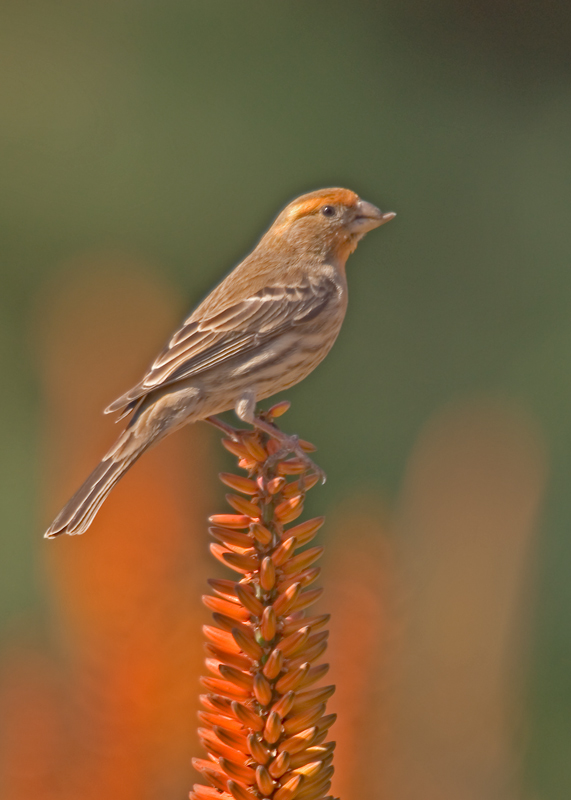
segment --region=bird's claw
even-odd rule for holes
[[[270,456],[268,458],[265,463],[266,471],[271,472],[277,463],[287,456],[293,454],[302,461],[306,467],[306,471],[313,471],[319,478],[323,485],[326,481],[326,474],[307,454],[302,448],[299,442],[299,437],[295,435],[280,434],[279,438],[275,437],[280,444],[280,449]],[[303,473],[300,477],[300,486],[303,486]]]

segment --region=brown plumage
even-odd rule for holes
[[[100,506],[125,471],[153,444],[182,425],[207,418],[233,408],[242,420],[253,424],[256,402],[295,384],[307,376],[328,353],[339,332],[347,306],[346,260],[364,234],[394,217],[392,212],[384,213],[346,189],[324,189],[298,197],[281,212],[254,250],[220,283],[182,324],[150,367],[142,381],[110,405],[105,413],[120,412],[120,416],[132,415],[124,432],[44,534],[49,539],[62,533],[79,534],[87,530]],[[282,436],[283,441],[295,450],[294,441]]]

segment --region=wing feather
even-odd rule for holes
[[[106,409],[106,413],[123,409],[157,388],[194,376],[228,361],[240,354],[245,354],[268,342],[273,338],[316,316],[337,292],[337,286],[327,278],[319,282],[302,284],[295,287],[285,286],[270,286],[212,315],[197,320],[192,314],[171,338],[167,345],[154,361],[141,382],[119,398]]]

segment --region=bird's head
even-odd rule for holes
[[[281,212],[267,234],[310,252],[336,256],[344,264],[347,257],[356,247],[361,238],[369,231],[394,218],[395,212],[383,212],[350,190],[339,188],[330,188],[315,191],[301,196],[292,202]]]

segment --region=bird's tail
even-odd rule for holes
[[[45,533],[45,538],[52,539],[64,533],[72,535],[81,534],[87,530],[105,499],[119,480],[132,465],[148,448],[154,441],[154,437],[145,440],[134,445],[133,431],[128,428],[112,449],[99,464],[65,506]]]

